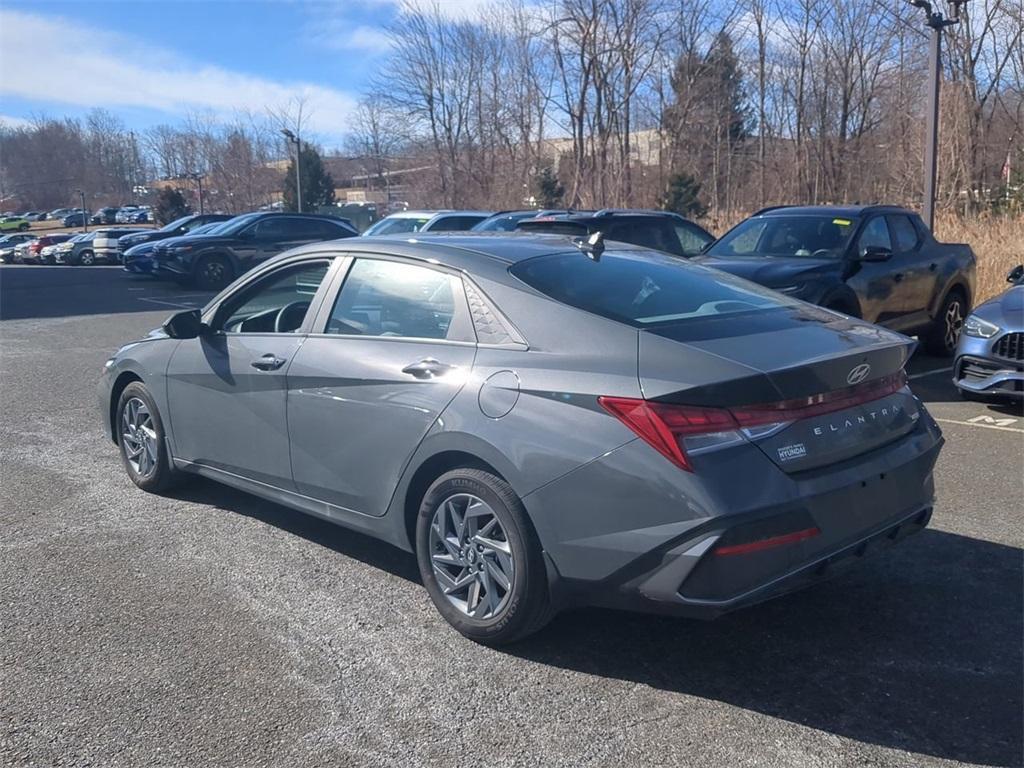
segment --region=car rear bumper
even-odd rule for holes
[[[834,466],[789,475],[755,460],[755,455],[721,457],[722,466],[684,474],[637,440],[526,496],[525,502],[549,560],[554,601],[561,605],[583,604],[708,618],[780,595],[827,577],[869,553],[895,543],[928,525],[934,496],[933,468],[943,441],[937,426],[924,411],[915,431],[892,443]],[[648,454],[653,454],[644,483],[634,480]]]
[[[1024,399],[1024,363],[1006,360],[989,356],[961,355],[954,363],[954,384],[961,390],[972,394],[997,396]]]

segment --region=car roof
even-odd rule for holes
[[[417,233],[413,236],[373,236],[330,241],[302,246],[289,254],[294,255],[314,255],[342,250],[355,255],[359,253],[400,256],[424,261],[433,260],[451,268],[496,277],[507,272],[509,266],[531,258],[569,252],[579,253],[572,238],[566,235],[522,232],[466,232]],[[615,241],[614,250],[649,250]]]
[[[432,210],[410,209],[389,214],[384,218],[430,218],[438,214],[445,213],[451,213],[455,211],[449,209],[441,210]]]
[[[917,215],[912,211],[902,206],[875,204],[853,204],[849,205],[822,205],[800,206],[775,206],[761,209],[752,216],[820,215],[858,217],[871,212],[882,213],[898,213],[910,215]]]

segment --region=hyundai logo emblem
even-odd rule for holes
[[[851,370],[847,377],[847,382],[852,385],[858,384],[866,379],[870,373],[872,367],[867,363],[862,363]]]

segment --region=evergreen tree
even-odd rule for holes
[[[704,68],[709,99],[709,106],[713,111],[711,118],[714,122],[726,128],[726,134],[732,144],[737,144],[750,136],[750,113],[739,63],[731,36],[723,31],[717,35],[704,60]]]
[[[553,208],[560,207],[563,203],[565,190],[553,168],[548,164],[540,168],[534,180],[534,196],[542,208]]]
[[[161,224],[166,224],[191,213],[191,209],[180,189],[165,187],[158,193],[155,205],[156,220]]]
[[[708,210],[698,197],[702,186],[691,175],[684,173],[677,173],[670,178],[668,188],[662,200],[662,206],[664,210],[671,211],[689,217],[698,218],[704,215]]]
[[[303,211],[314,212],[320,207],[331,205],[335,202],[334,187],[334,180],[326,169],[320,154],[313,146],[303,143],[301,150],[301,198]],[[296,180],[295,157],[289,163],[284,180],[283,199],[285,209],[289,211],[298,211],[298,202],[296,198]]]

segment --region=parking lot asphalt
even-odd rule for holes
[[[1024,540],[1024,419],[1020,410],[961,401],[950,384],[946,361],[922,357],[911,361],[912,385],[939,421],[947,441],[936,471],[938,500],[931,528],[822,585],[709,623],[586,609],[562,615],[540,634],[505,651],[478,647],[447,628],[422,589],[413,557],[355,533],[199,479],[169,497],[146,495],[131,485],[95,413],[95,382],[110,351],[153,328],[178,307],[202,306],[208,295],[128,275],[116,268],[3,266],[0,277],[0,764],[97,766],[546,765],[839,766],[1022,765],[1022,548]]]

